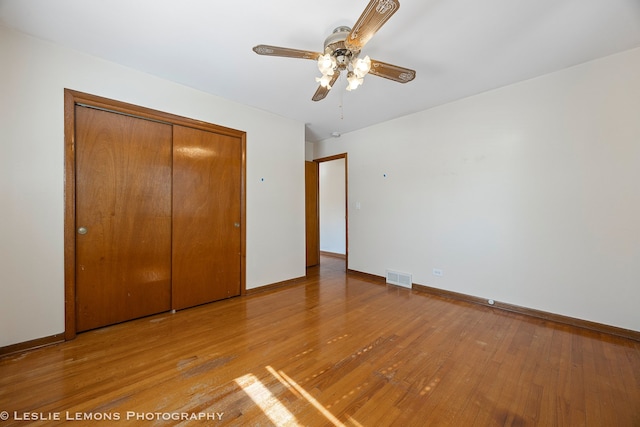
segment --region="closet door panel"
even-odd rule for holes
[[[147,120],[80,106],[76,107],[76,331],[83,331],[169,310],[171,301],[171,192],[172,126]]]
[[[239,138],[177,125],[173,129],[173,223],[172,246],[172,305],[174,309],[181,309],[229,297],[240,295],[241,261],[241,204],[242,144]]]

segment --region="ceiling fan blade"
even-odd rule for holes
[[[329,84],[329,87],[325,87],[321,85],[320,85],[315,93],[312,98],[313,101],[319,101],[325,98],[334,84],[338,78],[340,74],[339,70],[335,71]]]
[[[354,26],[345,41],[346,47],[352,51],[359,52],[363,47],[397,10],[400,6],[398,0],[371,0]]]
[[[322,53],[310,51],[287,48],[275,46],[265,45],[258,45],[252,48],[254,52],[260,55],[274,56],[296,58],[316,60],[322,55]]]
[[[416,75],[416,71],[398,66],[371,59],[371,67],[369,73],[370,74],[385,78],[402,83],[406,83],[414,79]]]

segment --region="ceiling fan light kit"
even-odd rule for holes
[[[362,85],[366,75],[370,74],[389,79],[401,83],[406,83],[414,79],[416,74],[413,70],[374,60],[367,56],[360,58],[360,52],[365,45],[382,26],[399,8],[399,0],[371,0],[352,29],[344,26],[337,27],[326,39],[324,43],[324,53],[264,45],[254,46],[253,51],[261,55],[309,59],[317,61],[318,68],[322,76],[315,79],[320,85],[311,100],[316,101],[324,99],[342,72],[346,72],[348,84],[346,90],[351,91]]]

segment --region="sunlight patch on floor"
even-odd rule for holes
[[[243,390],[260,408],[269,419],[277,426],[300,426],[293,414],[265,387],[259,379],[252,374],[248,374],[234,380]]]
[[[339,420],[302,387],[289,377],[282,371],[276,371],[270,365],[265,368],[276,378],[282,383],[289,388],[295,390],[306,400],[311,404],[320,412],[332,423],[337,427],[345,427],[345,425]]]

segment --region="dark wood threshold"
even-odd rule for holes
[[[59,333],[61,334],[57,334],[28,341],[14,344],[3,347],[0,347],[0,357],[42,347],[60,343],[65,341],[64,337],[64,333]]]
[[[291,279],[259,287],[246,290],[245,296],[247,296],[265,292],[285,287],[293,286],[298,285],[304,282],[307,278],[305,275],[300,277]]]
[[[324,251],[320,251],[320,255],[334,258],[342,259],[346,259],[346,255],[344,254],[337,253]]]
[[[413,283],[412,290],[418,292],[476,304],[533,317],[545,320],[577,327],[589,330],[625,338],[640,342],[640,331],[636,331],[590,321],[557,314],[493,300],[493,304],[489,304],[488,300],[482,298],[469,295]],[[384,277],[356,271],[354,270],[348,270],[348,274],[354,274],[367,279],[376,283],[387,283]]]

